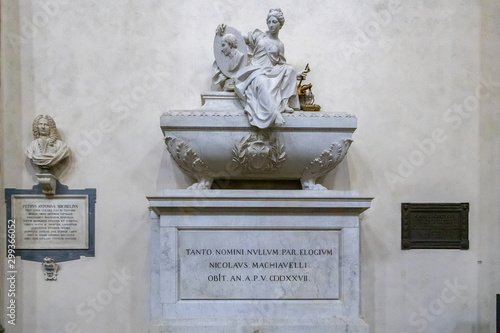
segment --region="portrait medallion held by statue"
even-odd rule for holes
[[[216,30],[213,47],[214,49],[214,55],[217,68],[221,74],[228,78],[234,78],[234,77],[239,69],[247,65],[247,58],[248,50],[244,39],[240,32],[238,32],[235,28],[222,25]]]

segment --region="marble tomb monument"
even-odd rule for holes
[[[361,197],[354,191],[328,190],[318,182],[344,159],[352,142],[352,134],[357,126],[357,117],[346,112],[300,111],[297,84],[306,78],[307,70],[297,72],[287,63],[279,33],[285,22],[281,9],[270,9],[266,19],[268,31],[254,30],[244,35],[235,28],[222,24],[217,27],[214,40],[213,84],[221,90],[201,94],[202,106],[195,110],[170,110],[161,115],[160,124],[168,151],[178,167],[196,181],[187,189],[165,190],[148,197],[152,230],[151,309],[151,333],[168,332],[368,332],[368,327],[360,316],[359,215],[370,207],[372,198]],[[213,189],[214,183],[221,182],[247,184],[257,181],[271,184],[263,189],[234,188],[228,189]],[[272,188],[276,181],[297,183],[302,190]]]

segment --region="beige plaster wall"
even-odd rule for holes
[[[39,263],[19,261],[17,326],[8,326],[8,332],[146,332],[149,322],[149,228],[146,196],[168,188],[184,188],[190,183],[175,166],[166,151],[159,126],[159,116],[167,109],[192,109],[200,106],[200,93],[209,90],[213,56],[212,45],[215,26],[223,22],[246,32],[255,28],[265,29],[265,17],[270,7],[281,7],[287,19],[279,37],[285,43],[288,62],[299,70],[309,63],[312,70],[308,78],[323,110],[351,112],[359,117],[359,125],[346,161],[324,181],[329,189],[351,189],[375,198],[371,209],[364,214],[362,233],[362,315],[375,333],[452,332],[494,332],[494,294],[500,293],[498,250],[498,168],[500,66],[498,62],[500,7],[497,1],[440,0],[434,1],[194,1],[101,1],[33,0],[20,2],[4,0],[2,4],[2,137],[2,171],[0,183],[5,187],[30,188],[35,182],[35,170],[22,153],[31,140],[31,122],[39,112],[54,116],[63,139],[74,152],[59,180],[73,188],[97,187],[96,224],[96,257],[63,263],[57,283],[44,282]],[[470,251],[400,251],[400,204],[404,202],[470,202]]]

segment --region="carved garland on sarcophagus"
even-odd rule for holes
[[[188,174],[196,178],[198,182],[190,186],[188,189],[210,189],[213,179],[211,176],[211,172],[207,165],[203,161],[188,145],[186,142],[178,138],[171,136],[165,136],[164,140],[168,150],[174,160],[179,167],[181,169]]]
[[[303,171],[301,181],[303,189],[310,190],[326,190],[326,188],[320,184],[316,184],[316,180],[330,172],[342,161],[348,150],[352,142],[352,139],[343,139],[332,144],[329,149],[324,151],[320,156],[312,161]]]
[[[285,146],[281,144],[272,132],[268,131],[260,131],[244,137],[239,141],[238,141],[233,149],[233,157],[232,161],[236,170],[239,170],[243,173],[271,172],[279,170],[286,158]]]

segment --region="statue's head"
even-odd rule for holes
[[[39,115],[34,119],[32,128],[34,139],[37,139],[42,136],[49,138],[50,144],[55,143],[58,137],[58,133],[57,128],[55,122],[51,116],[45,115]]]
[[[277,8],[279,9],[270,9],[268,14],[267,17],[266,22],[269,26],[269,19],[273,17],[277,19],[280,25],[282,28],[285,22],[285,19],[281,9]]]
[[[231,51],[231,49],[236,48],[237,48],[237,39],[234,35],[229,33],[230,34],[226,34],[222,37],[221,48],[222,53],[226,56],[228,56]]]

